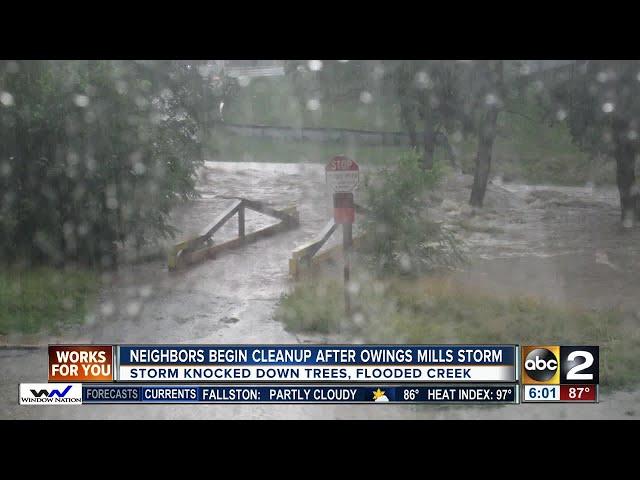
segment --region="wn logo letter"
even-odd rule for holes
[[[41,383],[33,384],[29,383],[27,384],[20,384],[19,397],[20,405],[54,405],[58,406],[63,405],[82,405],[82,384],[46,383]]]

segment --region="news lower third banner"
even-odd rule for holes
[[[122,346],[51,346],[49,350],[49,381],[103,382],[107,381],[136,382],[244,383],[255,382],[339,382],[350,383],[367,382],[432,383],[516,382],[518,378],[517,345],[511,345],[290,345],[126,345]]]
[[[599,347],[593,346],[445,345],[50,345],[48,351],[48,383],[24,383],[20,385],[20,403],[26,405],[58,405],[106,403],[482,403],[559,402],[598,402],[599,366]]]

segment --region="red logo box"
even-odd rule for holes
[[[49,359],[48,382],[113,382],[113,346],[93,345],[50,345],[48,349]]]

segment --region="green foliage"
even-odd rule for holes
[[[95,298],[99,284],[98,274],[89,271],[63,270],[40,267],[26,270],[9,268],[0,270],[0,335],[15,333],[37,333],[43,331],[55,331],[63,327],[84,322],[90,307]]]
[[[374,270],[384,272],[418,273],[462,260],[462,256],[457,247],[457,240],[442,225],[429,220],[426,205],[426,195],[437,183],[442,176],[442,166],[437,162],[431,170],[421,169],[419,156],[415,151],[401,156],[393,167],[383,167],[375,176],[365,178],[366,204],[370,212],[364,219],[365,228],[373,234],[366,243],[364,251],[368,256]]]
[[[304,84],[296,85],[301,80],[295,76],[254,78],[244,87],[237,86],[234,92],[226,97],[223,116],[226,123],[259,124],[274,126],[309,127],[325,127],[388,131],[401,131],[397,109],[391,98],[372,92],[368,92],[372,95],[370,103],[361,102],[360,96],[367,87],[364,83],[353,89],[354,94],[344,95],[317,92],[311,88],[307,91],[303,89]],[[311,100],[318,100],[317,110],[308,109],[307,103]]]
[[[412,146],[422,145],[425,150],[425,166],[431,167],[438,132],[452,131],[461,124],[465,125],[466,119],[463,90],[465,73],[469,68],[464,62],[454,61],[404,60],[369,61],[322,61],[321,68],[313,70],[313,61],[290,61],[286,66],[287,77],[292,86],[292,91],[300,104],[301,112],[305,112],[309,101],[318,101],[320,105],[347,103],[352,111],[364,110],[362,104],[371,111],[373,103],[386,107],[398,121],[397,125],[410,134]],[[379,115],[378,125],[383,125],[385,116]],[[316,114],[320,117],[324,113],[320,111]]]
[[[407,147],[393,146],[378,146],[354,144],[339,142],[288,141],[263,137],[240,136],[226,133],[223,127],[214,134],[212,146],[215,151],[212,158],[224,161],[281,162],[286,163],[309,162],[324,163],[326,159],[339,154],[345,154],[352,158],[356,158],[361,165],[376,165],[383,164],[407,151]]]
[[[635,172],[638,155],[640,151],[640,124],[637,117],[640,112],[640,60],[587,61],[579,75],[573,75],[544,92],[549,94],[551,106],[561,105],[555,116],[561,120],[566,120],[573,138],[578,145],[593,155],[602,154],[616,160],[616,179],[620,196],[621,218],[626,227],[633,226],[634,218],[640,221],[640,195],[638,191]]]
[[[592,157],[573,143],[567,122],[553,122],[546,117],[546,112],[531,90],[519,96],[512,94],[506,97],[504,108],[499,117],[498,132],[493,152],[492,171],[508,181],[578,185],[593,181],[598,184],[611,183],[615,180],[614,166]],[[403,128],[400,123],[399,108],[392,95],[374,96],[372,103],[366,104],[357,99],[340,101],[326,99],[321,102],[319,114],[301,108],[295,100],[288,77],[271,77],[252,81],[247,87],[239,87],[236,95],[225,100],[224,120],[231,123],[251,123],[281,126],[351,128],[367,130],[399,131]],[[346,150],[344,145],[326,143],[281,141],[264,137],[247,137],[227,135],[220,128],[214,136],[218,159],[230,161],[241,161],[245,160],[278,162],[317,161]],[[397,146],[367,146],[350,144],[345,147],[354,150],[348,155],[375,164],[397,156],[407,148]],[[477,144],[472,134],[464,137],[453,132],[448,139],[458,152],[458,158],[464,172],[473,174]],[[436,148],[436,158],[443,157],[445,152]]]
[[[304,288],[298,287],[292,293],[283,295],[276,313],[276,320],[283,322],[290,330],[297,331],[328,334],[342,331],[342,326],[349,324],[344,318],[344,291],[342,285],[334,281],[320,284],[306,284]]]
[[[216,95],[194,64],[169,61],[5,61],[0,63],[0,189],[3,195],[0,207],[0,257],[10,262],[19,261],[62,264],[70,261],[105,266],[112,264],[115,242],[132,241],[139,245],[154,237],[170,235],[174,232],[166,220],[175,202],[195,196],[194,172],[201,159],[200,141],[206,130],[204,105],[218,105],[212,99]]]
[[[566,122],[575,141],[579,146],[592,153],[600,153],[614,156],[616,145],[622,142],[633,144],[637,150],[639,138],[638,130],[640,126],[637,119],[640,108],[640,83],[637,76],[640,71],[640,61],[618,60],[599,61],[591,60],[583,67],[583,71],[575,73],[541,91],[539,96],[549,112],[549,118]]]
[[[501,175],[507,181],[572,185],[582,185],[591,180],[597,184],[612,183],[615,178],[612,166],[580,149],[573,141],[566,122],[553,121],[546,116],[547,113],[530,88],[520,96],[508,99],[499,117],[497,135],[493,151],[492,170],[495,174]],[[475,142],[466,141],[461,146],[461,162],[466,173],[472,173],[475,165]]]
[[[462,62],[438,60],[397,60],[384,62],[384,82],[386,86],[385,91],[394,96],[396,102],[408,112],[409,116],[404,120],[414,123],[414,127],[420,127],[421,123],[427,120],[436,128],[440,127],[451,131],[463,117],[464,102],[463,87],[464,72],[469,68]]]
[[[285,62],[285,68],[286,76],[290,79],[294,93],[303,104],[312,98],[334,102],[338,101],[359,100],[362,92],[370,86],[372,77],[376,79],[376,68],[383,62],[355,60],[346,61],[326,60],[317,61],[299,60],[290,60]]]

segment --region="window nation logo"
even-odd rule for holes
[[[20,389],[19,393],[20,405],[78,405],[82,404],[82,384],[43,383],[36,384],[20,384]]]

